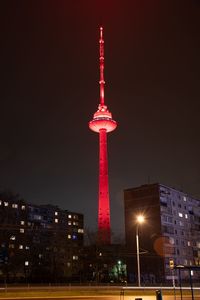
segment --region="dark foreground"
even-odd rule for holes
[[[0,289],[0,299],[8,299],[12,300],[16,299],[25,300],[31,300],[35,299],[40,300],[49,299],[59,300],[57,299],[90,300],[134,300],[137,298],[142,298],[142,300],[200,300],[200,289],[194,289],[192,294],[190,288],[181,290],[177,288],[176,291],[170,287],[169,288],[151,287],[134,288],[134,287],[108,286],[59,286],[55,287],[51,286],[38,286],[32,287],[28,286],[14,287],[5,287],[1,286]],[[155,292],[159,289],[161,293],[158,298],[158,293]]]

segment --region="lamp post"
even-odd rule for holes
[[[144,221],[145,220],[143,215],[138,215],[136,219],[136,244],[137,260],[137,267],[138,283],[138,287],[141,287],[141,283],[140,266],[140,260],[139,243],[139,225],[143,223]]]

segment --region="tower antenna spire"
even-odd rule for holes
[[[100,26],[100,31],[99,48],[99,56],[100,72],[100,82],[99,80],[100,88],[100,104],[103,105],[104,105],[104,87],[105,83],[104,76],[104,45],[103,32],[103,28],[104,27]]]

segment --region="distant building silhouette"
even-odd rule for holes
[[[142,213],[145,217],[145,222],[139,226],[140,255],[141,275],[143,283],[166,282],[172,281],[173,272],[170,268],[170,262],[175,265],[181,265],[187,267],[181,271],[181,278],[186,281],[189,280],[189,272],[187,268],[200,266],[200,201],[192,197],[185,193],[161,184],[156,183],[128,189],[124,190],[125,220],[125,227],[126,243],[129,255],[127,263],[129,281],[137,282],[136,242],[136,216]],[[194,270],[192,276],[193,280],[200,279],[200,274],[199,270]],[[178,271],[174,270],[175,279],[178,279]]]

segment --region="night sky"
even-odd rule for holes
[[[144,184],[158,182],[180,189],[196,197],[200,197],[200,0],[166,0],[133,0],[125,1],[65,0],[5,1],[0,2],[0,39],[1,43],[0,64],[1,79],[0,98],[0,188],[8,188],[22,196],[26,201],[38,204],[54,204],[66,209],[85,214],[85,227],[95,230],[97,223],[98,170],[98,135],[88,130],[88,124],[97,108],[99,101],[99,81],[98,51],[99,25],[103,23],[105,43],[105,100],[118,125],[117,130],[108,136],[111,215],[112,229],[117,237],[124,232],[123,217],[123,189]]]

